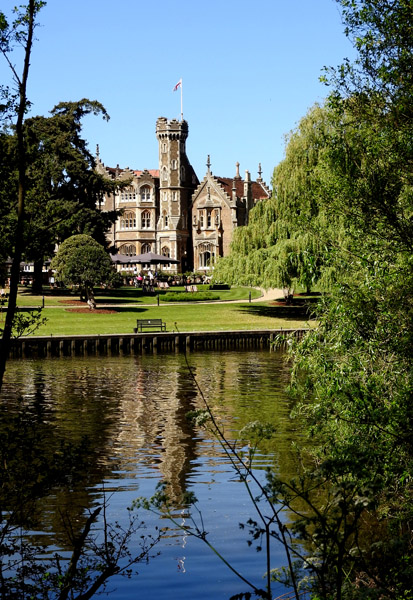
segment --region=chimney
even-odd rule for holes
[[[251,206],[252,200],[252,187],[250,174],[248,170],[245,171],[244,190],[244,196],[246,200],[246,204],[248,208]]]
[[[234,179],[239,180],[241,179],[240,175],[239,170],[240,163],[238,161],[236,164],[236,174],[234,178]]]

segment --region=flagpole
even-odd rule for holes
[[[183,121],[183,88],[182,77],[181,79],[181,84],[180,88],[181,94],[181,121]]]
[[[181,121],[183,121],[183,92],[182,87],[183,89],[182,81],[182,77],[174,87],[173,90],[174,92],[178,90],[178,87],[180,87],[181,101]]]

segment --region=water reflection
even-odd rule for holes
[[[38,361],[9,362],[3,394],[8,413],[29,415],[30,426],[37,431],[37,451],[51,461],[57,448],[70,446],[77,455],[79,469],[50,490],[39,504],[35,526],[40,531],[47,532],[51,544],[65,548],[67,541],[60,514],[66,514],[80,529],[79,510],[91,509],[101,500],[103,487],[107,494],[115,492],[113,503],[116,519],[137,495],[151,495],[158,481],[166,480],[177,503],[185,491],[193,490],[200,499],[206,518],[211,517],[213,529],[224,547],[259,578],[263,571],[256,559],[247,558],[247,545],[237,529],[249,508],[234,489],[235,481],[228,462],[216,440],[194,427],[186,416],[188,412],[203,407],[202,397],[189,372],[183,356],[173,354],[129,357],[64,358]],[[189,356],[190,367],[202,392],[231,439],[236,439],[241,428],[252,419],[274,423],[278,436],[261,447],[260,468],[275,464],[285,473],[294,468],[290,444],[298,435],[288,417],[292,406],[283,391],[288,380],[288,369],[276,353],[256,352],[196,353]],[[168,598],[167,589],[177,584],[172,580],[154,581],[162,560],[173,560],[178,570],[191,580],[190,591],[179,590],[179,598],[226,598],[239,589],[224,568],[215,592],[208,578],[201,583],[202,570],[196,561],[216,570],[215,559],[204,554],[176,533],[171,532],[161,557],[146,570],[141,589],[152,590],[141,597]],[[182,551],[170,550],[176,544],[185,547],[185,557],[191,552],[192,576]],[[127,583],[122,583],[120,597],[129,597]],[[0,426],[3,430],[9,426],[4,419]]]

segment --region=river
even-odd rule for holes
[[[270,422],[277,428],[274,438],[261,446],[254,463],[257,476],[264,481],[266,467],[274,468],[285,477],[295,472],[291,443],[299,441],[300,433],[296,422],[290,420],[291,402],[284,392],[290,374],[281,354],[265,351],[192,353],[188,357],[188,365],[183,354],[165,354],[121,357],[96,357],[14,361],[8,363],[3,393],[2,432],[8,427],[5,415],[20,415],[41,449],[36,453],[51,457],[61,443],[70,444],[88,454],[78,477],[52,489],[40,500],[36,513],[36,532],[32,531],[33,540],[46,542],[51,550],[68,548],[67,535],[61,519],[62,514],[76,523],[79,513],[92,509],[105,497],[108,505],[107,519],[125,524],[128,516],[127,509],[138,496],[150,497],[159,482],[166,481],[178,521],[185,524],[189,517],[180,500],[184,492],[195,492],[204,524],[214,545],[241,573],[259,587],[264,587],[265,555],[247,544],[247,533],[238,526],[255,514],[242,482],[235,473],[217,440],[187,419],[187,412],[203,408],[203,394],[230,440],[238,439],[239,431],[250,421]],[[159,526],[163,536],[153,551],[160,554],[137,566],[138,574],[129,579],[114,576],[108,586],[116,600],[146,599],[223,600],[249,589],[216,556],[203,542],[186,535],[167,520],[140,509],[139,516],[145,523],[145,533],[150,534]],[[286,564],[283,549],[275,544],[272,550],[272,568]],[[139,552],[138,535],[132,542],[131,550]],[[275,596],[286,591],[282,587],[274,588]]]

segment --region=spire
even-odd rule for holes
[[[211,165],[210,156],[209,154],[207,157],[207,162],[206,164],[208,173],[212,172],[210,170]]]
[[[100,154],[99,144],[97,144],[96,147],[96,158],[99,158]]]
[[[262,181],[262,174],[261,163],[259,163],[258,168],[258,181]]]

